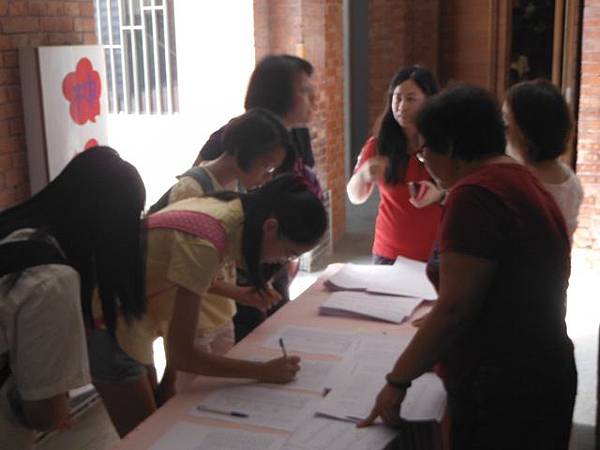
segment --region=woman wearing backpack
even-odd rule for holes
[[[202,162],[181,176],[176,184],[151,208],[149,212],[156,212],[170,204],[182,200],[228,190],[237,190],[238,186],[248,191],[267,182],[281,166],[293,160],[295,153],[290,143],[287,130],[275,115],[262,108],[255,108],[231,120],[224,130],[221,140],[225,151],[214,160]],[[281,300],[281,296],[268,283],[263,291],[259,291],[252,286],[236,286],[236,265],[234,261],[224,265],[213,281],[203,300],[199,318],[195,345],[207,352],[222,355],[231,349],[235,341],[234,330],[232,318],[236,311],[236,303],[264,312]],[[167,366],[162,385],[165,389],[157,400],[160,404],[174,393],[175,373]],[[178,377],[178,386],[183,387],[187,377],[180,373]]]
[[[121,319],[115,333],[119,349],[140,366],[153,364],[152,343],[158,336],[165,336],[168,366],[175,370],[212,376],[246,378],[272,382],[286,382],[292,380],[299,368],[299,357],[284,357],[265,362],[258,362],[229,358],[204,351],[194,344],[199,315],[208,289],[223,265],[235,260],[245,267],[252,286],[259,291],[265,290],[266,284],[263,263],[282,263],[310,249],[319,241],[327,226],[325,209],[320,200],[308,190],[302,179],[293,175],[281,175],[250,193],[223,192],[201,197],[190,198],[170,205],[147,219],[147,246],[146,271],[147,315],[141,320],[132,321],[128,324]],[[104,379],[99,379],[94,373],[94,381],[121,436],[126,434],[156,409],[148,377],[138,377],[133,380],[119,379],[120,368],[116,364],[112,373],[104,373]],[[136,384],[135,390],[126,380]]]
[[[117,302],[123,316],[128,319],[140,317],[144,311],[143,274],[140,219],[145,200],[145,190],[138,172],[112,149],[105,147],[94,147],[76,156],[52,182],[26,202],[0,213],[0,260],[4,275],[0,277],[0,372],[10,373],[0,387],[0,449],[28,449],[33,447],[35,432],[56,429],[68,424],[69,414],[68,391],[90,383],[84,322],[89,328],[92,322],[91,305],[92,292],[98,290],[104,320],[110,329],[115,329]]]

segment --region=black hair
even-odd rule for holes
[[[246,109],[258,107],[267,109],[282,117],[292,110],[294,106],[294,84],[298,75],[302,73],[311,76],[314,70],[313,66],[307,60],[291,55],[283,54],[265,56],[256,66],[249,80],[244,105]]]
[[[427,100],[417,117],[417,128],[429,150],[441,154],[451,153],[453,157],[466,161],[477,160],[488,156],[504,154],[506,145],[505,128],[500,108],[497,101],[489,92],[482,88],[469,85],[456,85]]]
[[[404,179],[409,157],[407,149],[407,139],[403,129],[393,116],[392,105],[393,92],[397,86],[410,79],[417,84],[426,97],[434,96],[439,90],[438,84],[432,72],[425,68],[417,66],[413,66],[402,69],[395,74],[390,83],[386,95],[385,108],[376,123],[374,133],[377,137],[377,153],[389,157],[390,164],[385,174],[385,182],[389,184],[396,184]]]
[[[279,118],[274,114],[263,108],[253,108],[245,113],[231,120],[224,129],[221,139],[225,152],[234,156],[237,164],[244,172],[249,171],[256,157],[269,153],[275,148],[281,146],[285,152],[285,157],[280,170],[291,170],[296,157],[296,151],[290,139],[289,133]]]
[[[263,224],[269,217],[278,220],[278,229],[280,237],[299,244],[316,245],[327,229],[327,215],[324,205],[315,194],[311,192],[303,178],[294,174],[280,174],[262,186],[247,193],[227,192],[221,192],[207,195],[225,201],[230,201],[237,198],[241,199],[245,219],[242,240],[242,252],[247,271],[248,280],[257,290],[264,290],[267,279],[264,272],[264,268],[260,261],[263,230]]]
[[[145,310],[144,289],[144,262],[141,217],[145,201],[145,189],[138,172],[132,165],[121,159],[117,152],[110,147],[91,147],[74,157],[54,180],[29,200],[12,208],[0,213],[0,239],[21,228],[32,228],[54,237],[66,255],[67,262],[79,272],[81,283],[81,299],[84,319],[88,327],[93,328],[92,305],[92,296],[96,288],[101,300],[104,320],[111,333],[115,329],[117,311],[120,307],[126,318],[140,317]]]
[[[565,100],[558,89],[549,81],[542,79],[520,82],[511,87],[507,93],[506,100],[517,126],[526,140],[528,161],[536,162],[555,159],[564,152],[572,127],[571,113]]]

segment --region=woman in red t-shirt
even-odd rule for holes
[[[412,205],[409,184],[431,179],[425,168],[415,157],[418,150],[415,120],[418,111],[425,100],[438,92],[438,86],[434,76],[429,70],[416,66],[412,66],[399,71],[392,79],[387,94],[386,107],[377,123],[375,137],[370,137],[361,151],[354,173],[347,186],[347,191],[350,201],[355,204],[364,203],[371,195],[376,184],[379,189],[380,200],[376,222],[373,249],[374,264],[393,264],[398,255],[426,262],[438,228],[440,209],[437,205],[419,208]]]
[[[565,221],[557,204],[531,171],[505,154],[505,128],[499,106],[491,94],[479,87],[459,86],[440,94],[426,103],[416,119],[424,144],[419,156],[441,188],[450,189],[439,231],[439,259],[434,252],[427,270],[438,290],[438,300],[407,348],[395,363],[369,417],[362,425],[368,425],[379,415],[389,424],[398,425],[400,408],[411,382],[440,361],[444,366],[444,382],[448,395],[448,413],[450,421],[450,448],[461,450],[487,449],[567,450],[568,446],[577,380],[572,343],[567,334],[565,322],[565,305],[570,267],[570,244]]]

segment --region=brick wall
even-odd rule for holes
[[[368,70],[369,82],[368,102],[369,108],[369,124],[371,128],[385,105],[385,98],[388,85],[392,77],[400,68],[415,64],[420,64],[434,71],[438,70],[439,48],[440,0],[423,0],[407,2],[401,2],[394,0],[369,0],[368,8],[369,20],[368,43],[368,52],[369,66]]]
[[[313,78],[317,92],[317,103],[310,126],[318,176],[324,187],[332,191],[333,226],[334,239],[341,237],[345,230],[345,192],[343,122],[343,57],[342,0],[254,0],[255,42],[257,60],[269,53],[290,53],[303,57],[310,61],[316,69]]]
[[[577,173],[583,184],[585,196],[579,219],[579,227],[575,235],[574,242],[577,247],[590,249],[595,251],[600,250],[600,0],[585,0],[583,18],[583,34],[578,128],[577,157]],[[600,255],[594,251],[596,263],[600,263]]]
[[[80,44],[96,44],[93,0],[68,1],[12,0],[0,0],[0,210],[6,208],[26,199],[29,195],[29,185],[24,130],[24,122],[21,99],[18,60],[18,48],[34,46]]]

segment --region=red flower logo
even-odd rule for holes
[[[93,138],[87,141],[84,146],[84,150],[87,150],[91,148],[99,145],[97,140]]]
[[[64,78],[62,86],[63,94],[70,103],[69,111],[73,121],[80,125],[84,124],[88,121],[95,122],[95,117],[100,114],[100,108],[101,82],[99,73],[95,71],[89,59],[84,57],[80,59],[77,64],[75,72],[71,72]]]

